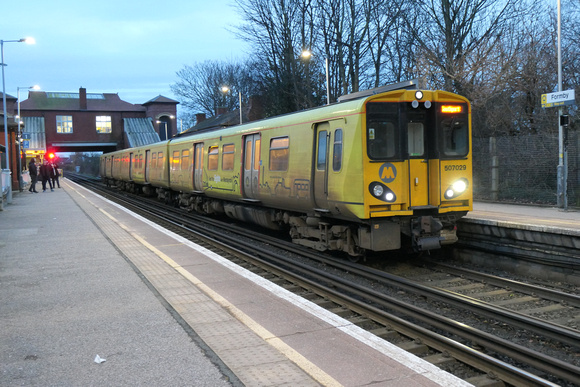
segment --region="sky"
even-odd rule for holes
[[[86,88],[88,93],[118,93],[122,100],[136,104],[142,104],[160,95],[179,100],[170,90],[170,85],[179,81],[176,72],[185,66],[208,60],[230,61],[247,57],[247,45],[235,35],[235,27],[242,23],[233,0],[108,0],[90,1],[68,0],[29,0],[22,4],[3,2],[0,6],[0,40],[4,40],[5,79],[6,93],[16,97],[19,86],[21,100],[26,100],[28,93],[23,87],[39,85],[42,91],[59,92],[78,92],[80,87]],[[37,43],[33,44],[7,42],[32,36]]]

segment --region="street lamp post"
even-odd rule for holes
[[[25,89],[29,90],[31,89],[36,90],[40,90],[40,87],[37,85],[27,87],[17,87],[17,110],[18,128],[17,132],[18,146],[18,171],[19,191],[22,192],[23,190],[22,185],[23,187],[22,174],[22,148],[21,150],[22,142],[21,144],[22,139],[21,124],[23,123],[21,115],[20,106],[21,101],[20,96],[20,90]]]
[[[325,63],[326,83],[327,101],[327,105],[330,104],[330,95],[329,74],[329,62],[328,58],[325,58]],[[313,54],[310,50],[305,50],[301,52],[301,57],[305,59],[309,59]]]
[[[24,38],[17,40],[0,40],[1,63],[0,64],[2,68],[2,80],[3,102],[3,117],[5,140],[5,148],[6,168],[9,172],[8,184],[7,203],[12,203],[12,179],[10,175],[10,165],[9,150],[8,135],[7,112],[6,94],[5,87],[5,72],[4,68],[6,65],[4,61],[4,43],[17,42],[25,42],[29,44],[35,44],[34,39],[30,38]]]

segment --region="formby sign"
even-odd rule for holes
[[[574,89],[568,90],[558,92],[543,94],[541,96],[541,104],[542,108],[554,107],[558,106],[571,105],[575,104],[575,90]]]

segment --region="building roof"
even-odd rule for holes
[[[143,105],[147,105],[153,103],[160,103],[175,104],[179,104],[179,102],[175,100],[165,97],[161,95],[158,95],[158,96],[144,103]]]
[[[80,93],[76,92],[59,92],[29,91],[29,98],[21,102],[21,110],[42,110],[77,111],[81,110],[88,111],[106,111],[145,112],[143,105],[136,105],[121,100],[118,94],[114,93],[86,93],[87,109],[80,109]]]
[[[136,147],[153,143],[159,142],[160,140],[159,134],[154,129],[151,118],[124,118],[124,125],[129,147]]]

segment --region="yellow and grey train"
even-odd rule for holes
[[[100,173],[106,183],[130,191],[156,196],[161,200],[204,214],[219,214],[272,229],[288,229],[293,242],[319,250],[343,251],[355,257],[370,251],[378,252],[403,249],[417,252],[432,250],[457,241],[456,221],[472,209],[472,189],[471,108],[467,99],[449,92],[419,90],[415,88],[376,89],[347,96],[337,103],[308,110],[201,133],[178,137],[171,140],[105,154],[101,158]]]

